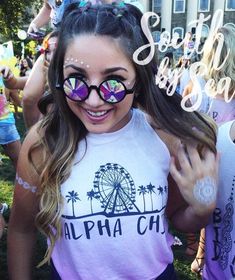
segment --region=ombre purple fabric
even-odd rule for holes
[[[203,271],[203,279],[208,280],[230,280],[235,279],[235,211],[234,213],[235,189],[235,146],[230,136],[230,129],[233,121],[226,123],[219,128],[217,148],[220,153],[219,182],[219,190],[216,208],[206,229],[206,234],[205,263]]]

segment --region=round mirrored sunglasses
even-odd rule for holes
[[[90,93],[92,89],[96,90],[100,98],[104,101],[112,104],[120,102],[124,99],[127,94],[131,94],[135,92],[134,91],[135,86],[134,85],[132,89],[127,89],[123,82],[119,80],[115,79],[108,79],[103,81],[98,87],[94,85],[92,85],[88,86],[86,82],[82,79],[79,77],[73,76],[65,79],[62,86],[65,95],[70,99],[77,102],[82,102],[88,98]]]

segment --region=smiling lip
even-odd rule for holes
[[[97,122],[95,123],[101,122],[105,120],[110,115],[111,109],[107,110],[102,110],[96,111],[84,109],[85,114],[88,120],[94,122],[92,123]]]

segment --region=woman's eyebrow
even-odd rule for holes
[[[126,72],[127,72],[129,71],[125,68],[121,67],[114,67],[112,68],[108,68],[103,71],[102,70],[102,74],[106,75],[107,74],[122,70]]]
[[[105,75],[116,72],[121,70],[122,71],[128,72],[129,71],[125,68],[121,67],[111,67],[113,68],[108,68],[101,72],[104,76]],[[69,68],[69,67],[72,68],[81,73],[84,74],[86,73],[86,70],[83,68],[77,66],[73,64],[66,64],[64,67],[64,69]]]
[[[85,69],[79,67],[73,64],[68,64],[64,66],[64,69],[68,68],[72,68],[77,71],[83,74],[87,73],[86,72]]]

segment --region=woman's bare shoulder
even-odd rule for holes
[[[29,158],[29,154],[31,156],[32,162],[38,166],[41,166],[43,161],[43,155],[42,157],[43,151],[42,145],[38,144],[41,142],[42,131],[41,131],[38,123],[33,126],[30,129],[27,133],[27,134],[23,142],[20,153],[20,160],[22,160],[26,162],[28,162]]]
[[[147,119],[149,123],[154,130],[165,144],[167,147],[171,155],[173,156],[177,155],[177,151],[179,147],[180,143],[181,145],[181,140],[172,134],[166,131],[162,128],[154,123],[152,119],[148,115]]]

